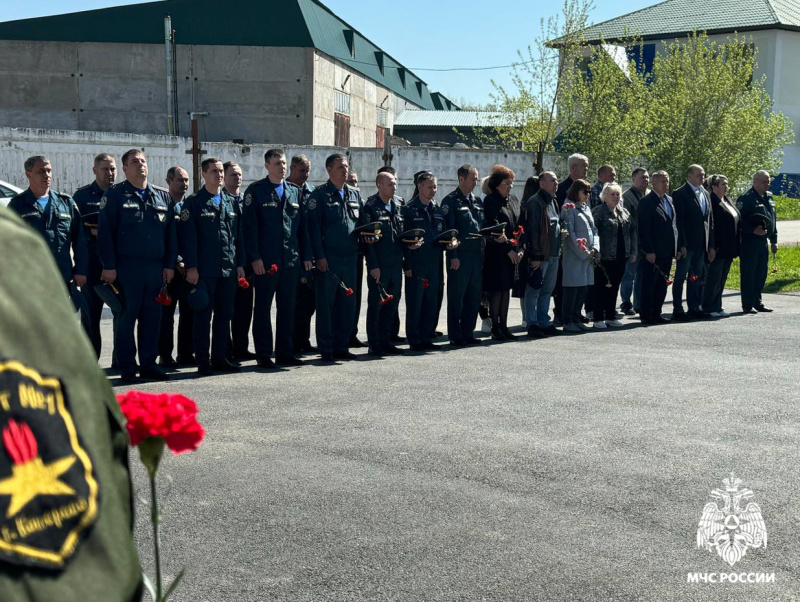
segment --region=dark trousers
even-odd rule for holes
[[[299,273],[299,278],[296,293],[293,338],[293,344],[295,352],[300,352],[301,350],[310,346],[311,320],[316,308],[314,285],[314,275],[316,271],[314,269],[307,271],[301,267]]]
[[[410,345],[417,346],[431,342],[433,337],[438,318],[438,311],[437,304],[440,281],[441,263],[418,264],[413,266],[411,271],[412,277],[405,277],[406,319],[406,334]],[[428,279],[428,287],[423,287],[423,279]]]
[[[365,258],[361,252],[357,253],[356,266],[356,271],[355,282],[352,284],[348,284],[354,289],[354,294],[355,310],[351,338],[356,338],[358,333],[358,326],[360,315],[362,300]]]
[[[119,367],[124,374],[133,374],[136,370],[137,341],[140,368],[146,370],[154,368],[158,350],[158,340],[160,324],[160,306],[155,300],[161,288],[163,280],[163,267],[159,261],[122,258],[118,262],[117,269],[118,281],[124,296],[124,305],[117,322],[115,341],[116,356]]]
[[[718,312],[722,311],[722,296],[733,259],[729,258],[724,258],[717,256],[714,261],[709,263],[704,287],[702,297],[702,309],[707,312]]]
[[[740,280],[742,308],[747,310],[762,304],[762,290],[767,278],[769,255],[766,237],[762,239],[743,239],[741,244],[740,259]]]
[[[245,289],[240,288],[237,284],[234,300],[233,315],[231,323],[231,348],[234,354],[242,354],[248,351],[249,345],[249,337],[254,309],[254,277],[250,279],[251,285]]]
[[[176,307],[180,306],[178,328],[177,356],[183,360],[192,357],[194,351],[193,342],[193,321],[194,313],[187,301],[188,294],[192,287],[186,282],[185,277],[176,270],[174,276],[167,289],[172,301],[169,306],[161,306],[160,329],[158,343],[158,353],[161,358],[171,358],[174,347],[174,318]]]
[[[398,306],[400,295],[402,272],[401,266],[394,268],[381,268],[380,281],[385,293],[393,296],[392,300],[381,306],[381,291],[379,286],[372,277],[368,276],[367,282],[368,294],[367,318],[366,322],[369,347],[378,351],[391,344],[392,329],[398,313]]]
[[[273,335],[271,319],[272,300],[276,297],[276,334],[274,346],[276,357],[283,358],[294,357],[294,347],[292,335],[299,267],[282,267],[273,275],[267,274],[254,276],[255,296],[255,304],[253,320],[253,334],[256,355],[259,362],[270,358],[273,351]]]
[[[474,338],[474,330],[481,300],[481,291],[483,259],[482,255],[478,253],[460,255],[460,266],[458,270],[447,269],[447,314],[448,336],[451,341],[458,342]]]
[[[352,255],[347,257],[328,256],[328,272],[315,272],[316,313],[316,333],[318,349],[321,354],[326,354],[347,352],[352,333],[355,310],[355,295],[347,296],[345,287],[353,288],[356,275],[356,256]],[[334,276],[338,278],[344,286],[340,285]]]
[[[203,310],[194,312],[193,327],[194,351],[198,365],[207,365],[209,361],[209,347],[211,362],[221,362],[225,360],[229,336],[237,280],[235,272],[229,277],[203,278],[209,297],[209,306]]]
[[[622,311],[626,311],[632,308],[638,312],[640,302],[641,290],[641,276],[640,274],[643,261],[641,255],[634,263],[628,258],[624,275],[620,286],[621,306]]]
[[[85,318],[82,316],[81,320],[98,358],[100,357],[102,345],[100,330],[100,321],[102,316],[103,306],[103,302],[95,291],[95,286],[102,284],[100,277],[102,270],[102,266],[94,253],[91,257],[89,264],[89,268],[86,283],[80,290],[82,296],[84,301],[83,305],[87,314]]]
[[[563,270],[560,256],[559,258],[556,283],[552,293],[553,305],[553,312],[555,320],[561,320],[566,325],[567,321],[563,319],[562,311],[563,299]]]
[[[705,273],[705,252],[688,251],[686,257],[682,257],[677,261],[673,289],[673,310],[678,313],[683,312],[682,299],[684,286],[686,282],[687,306],[690,311],[700,311],[702,296],[702,284]]]
[[[657,257],[653,265],[645,259],[639,259],[643,262],[642,271],[642,294],[640,312],[640,316],[643,321],[654,321],[661,316],[662,308],[667,293],[667,284],[664,275],[669,275],[672,267],[672,257]]]
[[[605,274],[600,267],[595,267],[595,283],[592,288],[592,308],[594,321],[616,320],[616,300],[628,260],[624,258],[620,260],[602,260],[601,265],[605,270]]]
[[[562,286],[562,320],[564,324],[577,324],[581,322],[581,310],[585,302],[589,286],[578,286],[574,287],[568,286]]]

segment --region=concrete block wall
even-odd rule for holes
[[[178,164],[192,174],[191,142],[189,138],[101,132],[0,128],[0,178],[23,188],[27,187],[23,164],[27,157],[37,154],[47,155],[53,164],[54,189],[70,194],[93,179],[92,168],[93,156],[106,151],[118,158],[119,182],[124,178],[119,163],[121,155],[130,148],[143,148],[148,160],[150,182],[163,186],[167,168]],[[492,165],[502,162],[516,173],[515,191],[521,195],[526,178],[532,174],[533,154],[517,151],[466,150],[446,148],[392,147],[392,165],[398,170],[399,180],[398,194],[410,199],[413,189],[413,174],[424,169],[431,170],[439,179],[437,198],[441,199],[457,186],[457,168],[466,162],[476,166],[481,176],[487,175]],[[374,179],[377,169],[383,165],[383,149],[369,148],[342,149],[329,146],[282,146],[289,160],[295,154],[306,154],[312,162],[310,182],[316,185],[326,182],[325,159],[335,151],[348,154],[350,166],[359,173],[360,187],[365,198],[375,193]],[[272,145],[243,145],[226,142],[202,143],[205,155],[238,162],[243,170],[245,185],[265,177],[263,155]],[[562,178],[566,176],[566,162],[563,156],[554,154],[546,156],[545,167],[556,170]]]

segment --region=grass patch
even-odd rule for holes
[[[800,246],[780,246],[777,252],[777,264],[771,253],[766,283],[762,291],[766,293],[778,293],[794,291],[800,291]],[[738,258],[733,261],[726,284],[726,288],[740,290],[740,264]],[[774,268],[778,269],[778,273],[771,273]]]
[[[779,196],[775,196],[777,220],[800,220],[800,199],[791,198]]]

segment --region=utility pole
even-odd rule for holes
[[[207,116],[208,112],[191,112],[190,116],[191,120],[191,129],[192,145],[191,149],[185,152],[192,155],[193,183],[193,190],[196,191],[200,188],[200,157],[208,152],[201,149],[199,137],[198,116]]]
[[[174,55],[174,33],[172,27],[171,15],[166,14],[164,18],[164,31],[165,37],[166,59],[167,91],[167,129],[170,136],[176,135],[176,100],[174,74],[175,74]]]

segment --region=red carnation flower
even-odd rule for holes
[[[351,296],[354,294],[354,290],[353,289],[348,287],[345,292],[346,292],[346,296]]]
[[[514,239],[512,239],[508,242],[514,247],[516,247],[518,244],[518,240]]]
[[[269,269],[268,272],[269,275],[273,275],[278,271],[278,267],[276,264],[272,264]]]
[[[562,207],[564,209],[566,209],[575,208],[575,204],[571,202],[565,202]]]
[[[524,234],[525,231],[523,226],[521,225],[519,225],[517,231],[519,234],[520,235]]]
[[[382,306],[383,306],[387,305],[390,301],[392,301],[394,297],[392,294],[388,294],[383,297],[383,299],[378,303]]]
[[[160,393],[148,393],[136,390],[116,395],[119,405],[127,420],[127,429],[131,446],[137,446],[143,441],[150,438],[162,438],[166,444],[174,454],[195,450],[204,438],[205,432],[197,420],[198,407],[194,401],[180,394]]]
[[[690,276],[689,280],[693,282],[699,280],[699,276],[693,275],[691,276]]]
[[[238,279],[238,284],[239,288],[244,289],[242,290],[248,289],[250,285],[247,279],[243,277]]]
[[[430,282],[428,278],[424,278],[422,281],[422,288],[427,288],[430,286]]]

